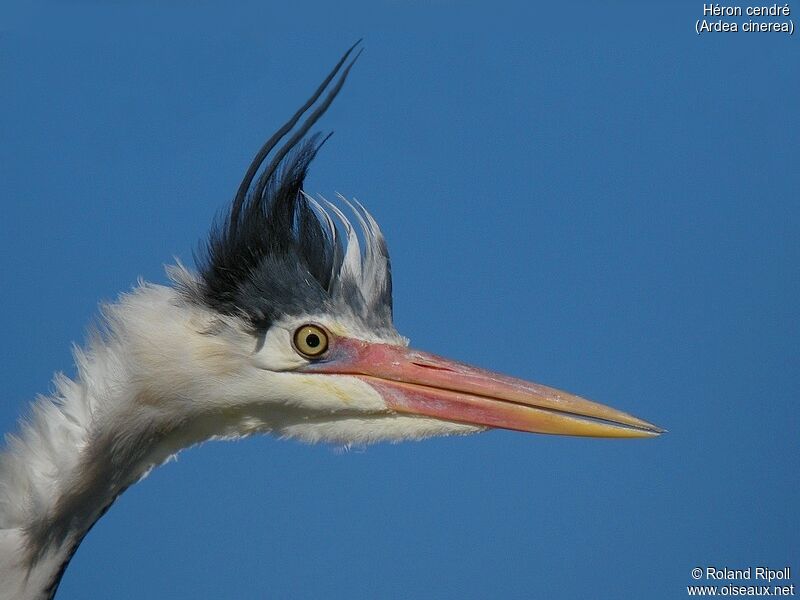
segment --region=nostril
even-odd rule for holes
[[[433,370],[437,370],[450,372],[454,372],[452,369],[428,363],[424,363],[413,361],[412,360],[412,364],[420,367],[429,369]]]

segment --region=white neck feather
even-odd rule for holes
[[[56,394],[38,398],[32,405],[29,419],[21,423],[19,434],[8,437],[8,447],[0,457],[0,599],[51,598],[65,566],[82,538],[118,495],[180,449],[216,434],[195,422],[190,432],[183,426],[192,411],[175,411],[167,407],[175,404],[163,394],[183,394],[180,382],[173,379],[165,386],[140,375],[153,373],[153,361],[168,369],[185,349],[170,346],[168,341],[186,339],[182,332],[169,331],[169,327],[185,327],[187,319],[202,318],[181,304],[172,288],[143,285],[114,305],[104,308],[106,331],[93,334],[86,350],[74,350],[78,374],[75,381],[58,374],[55,379]]]

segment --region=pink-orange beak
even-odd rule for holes
[[[381,394],[390,409],[397,412],[436,418],[448,421],[529,432],[581,436],[628,438],[654,437],[663,432],[661,428],[623,412],[550,387],[510,377],[404,347],[338,337],[331,346],[329,359],[310,366],[309,371],[333,374],[345,374],[357,376]]]

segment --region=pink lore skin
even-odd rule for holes
[[[404,347],[329,335],[329,348],[321,361],[313,362],[303,369],[308,372],[356,376],[374,388],[383,398],[391,411],[480,426],[539,433],[581,436],[627,438],[652,437],[664,432],[660,428],[626,413],[553,388],[496,373]]]

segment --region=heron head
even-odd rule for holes
[[[542,433],[613,437],[650,437],[662,431],[651,424],[611,408],[548,387],[500,375],[408,348],[408,341],[396,332],[392,320],[392,291],[390,261],[384,237],[374,218],[359,203],[340,196],[336,204],[306,195],[302,187],[309,167],[325,139],[306,133],[340,90],[351,65],[346,66],[320,105],[268,162],[278,140],[296,126],[299,116],[317,101],[347,58],[347,53],[305,106],[265,144],[252,163],[227,214],[215,225],[199,259],[199,276],[182,272],[177,279],[185,300],[214,317],[214,325],[206,328],[204,344],[216,348],[208,354],[228,366],[212,381],[221,386],[218,395],[243,407],[254,428],[267,427],[284,435],[346,443],[472,432],[495,427]],[[263,427],[267,408],[273,422]]]

